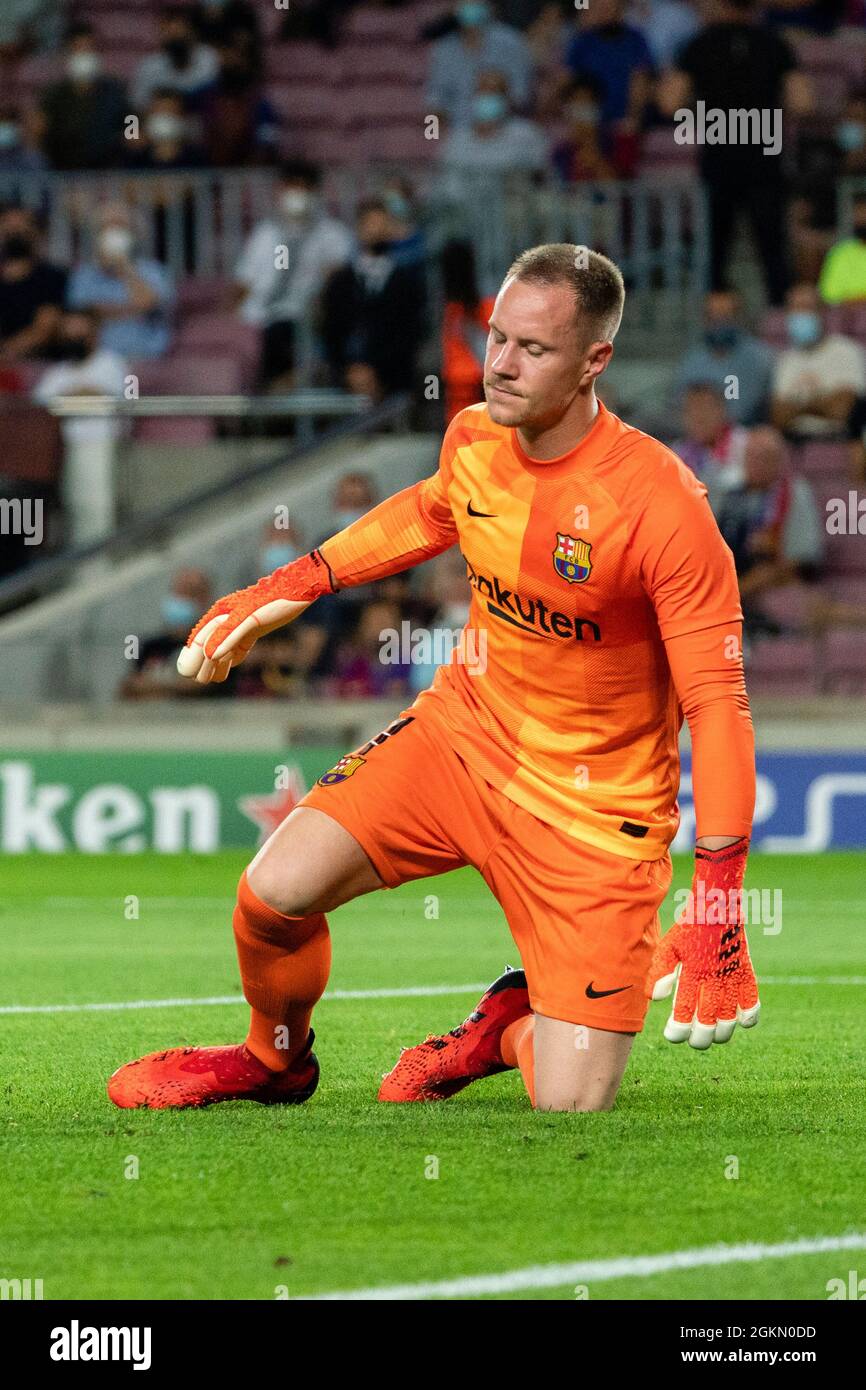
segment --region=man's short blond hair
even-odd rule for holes
[[[551,243],[533,247],[523,252],[510,266],[505,279],[515,278],[530,283],[568,286],[574,293],[576,309],[576,322],[581,338],[587,341],[612,341],[620,325],[625,299],[625,287],[620,269],[608,257],[585,246],[569,243]]]

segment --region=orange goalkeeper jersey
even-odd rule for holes
[[[386,517],[402,518],[405,566],[459,542],[473,596],[464,643],[415,704],[440,723],[445,736],[465,762],[520,806],[575,836],[629,858],[656,859],[663,855],[677,829],[678,733],[683,720],[663,641],[723,625],[737,633],[742,616],[733,561],[711,514],[704,487],[667,447],[615,417],[599,402],[597,419],[575,448],[557,460],[536,463],[522,450],[516,430],[494,424],[483,404],[463,410],[446,430],[437,474],[381,507],[320,548],[337,577],[351,570],[353,583],[375,576],[377,557],[387,550]]]

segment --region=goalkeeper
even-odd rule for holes
[[[650,998],[676,992],[664,1036],[702,1050],[757,1022],[759,1003],[743,920],[742,889],[754,802],[754,745],[742,665],[740,606],[733,562],[711,515],[704,487],[667,448],[612,415],[595,396],[595,383],[610,359],[625,300],[621,275],[611,261],[587,249],[558,243],[528,250],[510,267],[491,315],[484,375],[486,403],[463,410],[447,429],[436,474],[395,495],[308,555],[215,604],[192,631],[178,669],[198,682],[222,681],[261,635],[291,621],[319,596],[394,574],[460,544],[472,594],[467,640],[417,700],[376,737],[339,760],[273,834],[241,877],[233,925],[250,1025],[244,1044],[168,1049],[120,1067],[108,1084],[118,1106],[196,1107],[230,1098],[292,1104],[307,1100],[319,1082],[310,1017],[328,982],[330,944],[326,913],[354,897],[470,864],[480,872],[503,908],[523,965],[497,978],[462,1025],[403,1051],[379,1088],[381,1101],[439,1101],[486,1075],[519,1067],[531,1102],[540,1109],[604,1110],[612,1105]],[[658,910],[672,879],[669,846],[678,826],[678,732],[685,716],[690,730],[697,842],[692,896],[669,933],[660,937]]]

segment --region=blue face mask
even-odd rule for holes
[[[500,120],[507,112],[507,103],[505,97],[497,93],[481,93],[474,99],[473,110],[476,121],[484,123]]]
[[[410,207],[408,202],[404,196],[395,190],[387,190],[383,196],[383,200],[390,214],[395,218],[401,221],[406,220],[410,214]]]
[[[276,543],[266,546],[262,553],[263,572],[268,574],[294,561],[297,557],[297,550],[290,543]]]
[[[866,128],[863,123],[855,120],[846,120],[837,125],[835,132],[836,142],[842,150],[848,152],[861,149],[866,143]]]
[[[163,599],[161,608],[163,621],[168,629],[190,629],[195,623],[199,615],[199,609],[193,600],[171,593]]]
[[[478,27],[484,24],[489,16],[489,6],[482,0],[465,0],[457,7],[456,17],[460,25],[467,28]]]
[[[787,329],[790,340],[797,347],[809,347],[817,343],[821,336],[822,327],[819,315],[812,311],[793,311],[787,314]]]
[[[367,514],[371,508],[355,509],[344,508],[335,511],[335,520],[337,528],[340,530],[344,529]]]

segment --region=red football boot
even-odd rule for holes
[[[500,1047],[501,1034],[509,1024],[531,1011],[524,972],[506,967],[506,971],[490,986],[466,1021],[443,1036],[430,1035],[422,1044],[403,1050],[393,1070],[384,1076],[378,1095],[379,1101],[400,1102],[443,1100],[455,1094],[475,1080],[511,1069],[503,1062]]]
[[[315,1035],[311,1029],[306,1046],[285,1072],[273,1073],[247,1049],[245,1044],[210,1047],[179,1047],[151,1054],[122,1066],[110,1077],[107,1088],[110,1099],[120,1108],[179,1108],[200,1107],[227,1100],[249,1100],[264,1104],[299,1104],[310,1098],[319,1083],[319,1063],[311,1049]]]

